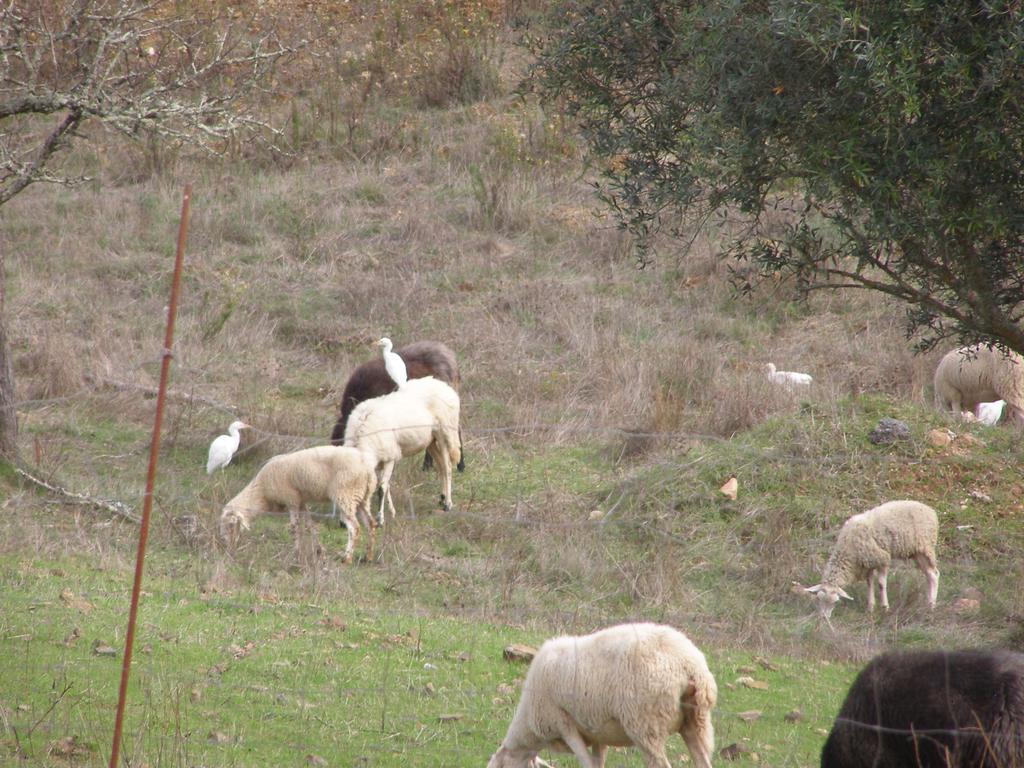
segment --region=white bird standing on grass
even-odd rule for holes
[[[392,351],[393,346],[391,340],[387,337],[383,337],[374,344],[382,348],[382,354],[386,371],[398,387],[404,386],[408,379],[407,372],[405,363],[400,356]]]
[[[810,374],[786,371],[778,371],[773,363],[767,363],[766,366],[768,379],[773,383],[783,386],[791,390],[797,388],[809,387],[814,379]]]
[[[212,442],[209,448],[207,467],[207,473],[211,474],[216,470],[227,466],[230,462],[240,443],[240,430],[251,426],[241,421],[233,421],[228,429],[228,434],[218,436]]]

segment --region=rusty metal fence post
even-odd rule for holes
[[[170,366],[174,327],[188,222],[191,191],[191,184],[186,184],[184,189],[175,260],[167,312],[164,343],[161,355],[161,368],[153,427],[136,558],[136,563],[125,642],[109,768],[116,768],[118,761],[131,661],[146,546],[148,533],[160,440],[162,418]]]

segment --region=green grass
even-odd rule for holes
[[[196,580],[200,570],[162,552],[152,553],[140,611],[126,722],[125,758],[154,765],[301,765],[309,754],[324,757],[330,765],[433,766],[482,764],[501,738],[514,709],[524,668],[501,660],[501,649],[510,642],[539,643],[545,633],[456,618],[391,610],[386,592],[353,601],[327,595],[311,596],[300,577],[277,574],[254,585],[213,586]],[[71,735],[82,750],[77,765],[102,765],[109,748],[131,571],[128,563],[100,567],[88,557],[6,557],[0,558],[0,578],[7,596],[0,631],[0,701],[8,726],[0,745],[12,759],[19,748],[32,765],[65,765],[67,760],[47,751]],[[721,688],[716,723],[719,747],[738,741],[774,765],[812,765],[843,688],[854,673],[850,666],[771,656],[772,671],[763,669],[749,652],[716,647],[708,658]],[[634,754],[617,750],[608,763],[615,767],[641,764]],[[768,690],[749,689],[734,681],[745,674],[768,684]],[[364,571],[355,568],[343,574],[359,592]],[[804,718],[792,725],[782,719],[792,709],[801,709]],[[752,709],[763,713],[751,723],[737,716]],[[683,753],[682,741],[673,742],[669,754]],[[105,647],[115,648],[117,657],[96,654]]]
[[[860,661],[885,647],[1019,643],[1019,565],[1011,565],[1022,536],[1015,436],[1004,430],[970,428],[977,441],[956,452],[929,447],[923,434],[943,417],[875,396],[837,402],[828,409],[806,403],[795,415],[774,417],[730,440],[700,442],[621,463],[613,446],[585,440],[543,445],[506,436],[470,452],[470,471],[456,479],[456,513],[431,513],[437,480],[406,461],[395,478],[403,517],[386,528],[382,564],[338,565],[345,532],[322,524],[319,535],[329,555],[325,570],[296,567],[284,521],[274,515],[259,519],[233,560],[223,557],[205,536],[188,544],[172,532],[165,516],[190,497],[205,532],[212,526],[220,504],[252,473],[245,461],[212,478],[186,482],[202,441],[180,442],[167,452],[141,607],[124,748],[127,758],[153,765],[301,765],[313,754],[333,765],[481,765],[501,738],[514,709],[523,669],[501,660],[502,646],[637,618],[667,621],[687,630],[705,651],[718,681],[717,748],[741,744],[740,764],[814,766],[825,734]],[[70,748],[76,765],[103,765],[108,748],[120,660],[93,652],[97,645],[121,650],[131,577],[135,529],[88,514],[57,518],[41,510],[4,519],[0,566],[0,711],[6,719],[0,749],[39,765],[66,765]],[[849,587],[857,601],[836,611],[833,630],[813,620],[807,598],[790,591],[790,582],[814,583],[841,520],[880,497],[923,497],[938,506],[942,519],[940,606],[933,616],[922,606],[920,574],[898,566],[890,578],[891,614],[871,616],[863,611],[864,585]],[[872,446],[864,437],[880,416],[892,412],[915,423],[912,440],[899,446]],[[114,431],[101,421],[73,425],[74,436],[113,448]],[[979,611],[959,615],[952,602],[967,589],[982,595]],[[730,473],[741,480],[738,500],[724,499],[716,489]],[[618,749],[609,766],[639,766],[636,754]],[[21,482],[7,472],[0,479],[17,498]],[[985,490],[991,502],[965,496],[974,485]],[[748,675],[768,689],[748,688],[737,680]],[[686,751],[678,740],[669,747],[674,762]]]

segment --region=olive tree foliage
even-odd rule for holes
[[[274,65],[297,48],[264,31],[260,18],[243,18],[237,11],[214,4],[186,3],[161,0],[0,0],[0,225],[4,205],[34,183],[74,184],[86,179],[61,162],[76,143],[96,140],[102,135],[101,126],[123,135],[214,153],[222,152],[227,144],[249,132],[272,140],[274,132],[255,111],[260,93],[270,88]],[[16,419],[10,353],[3,315],[3,254],[0,250],[0,456],[16,454]]]
[[[656,231],[681,237],[694,223],[721,216],[729,236],[725,255],[753,261],[760,269],[735,271],[794,276],[805,290],[861,287],[897,297],[908,305],[908,332],[925,348],[943,339],[980,340],[1024,352],[1024,25],[1019,1],[991,0],[561,0],[536,46],[538,61],[532,80],[543,96],[558,101],[575,116],[603,171],[600,192],[638,239],[643,262]],[[738,279],[739,287],[750,290],[750,280]]]

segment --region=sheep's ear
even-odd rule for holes
[[[821,583],[813,586],[804,588],[804,591],[814,594],[816,594],[822,591]]]
[[[853,601],[854,598],[849,595],[841,588],[837,588],[837,592],[839,595],[841,597],[848,600]]]

